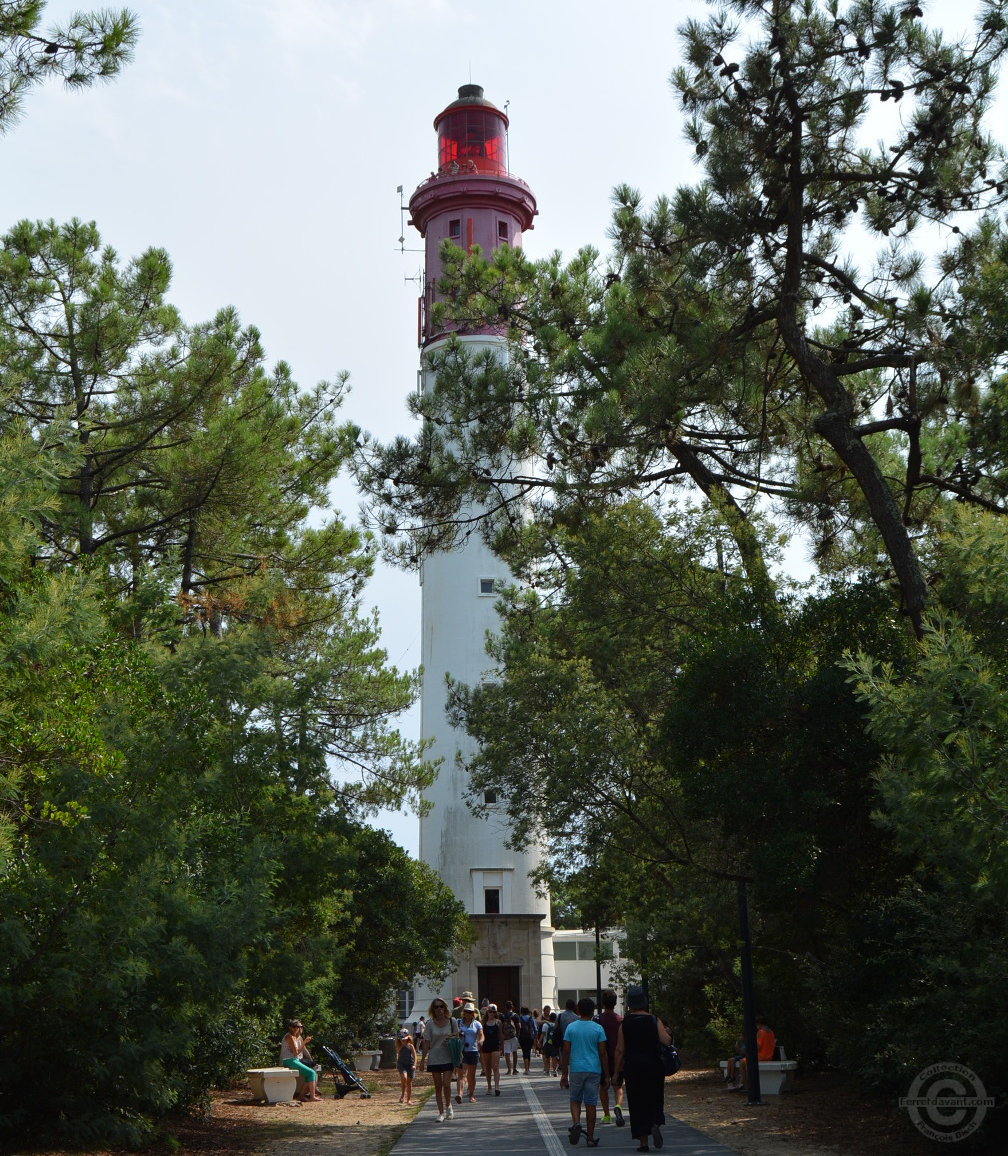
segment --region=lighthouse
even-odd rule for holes
[[[467,989],[500,1005],[506,1000],[538,1007],[554,1001],[555,972],[549,898],[537,895],[528,877],[540,860],[540,849],[533,845],[522,853],[508,849],[505,816],[488,796],[489,818],[476,818],[464,802],[467,786],[464,764],[475,749],[471,738],[451,727],[446,717],[446,675],[472,686],[487,679],[486,634],[500,628],[496,602],[508,569],[475,533],[453,550],[428,554],[421,561],[422,664],[421,727],[423,738],[433,740],[431,756],[443,758],[437,779],[425,795],[431,807],[420,823],[420,858],[434,869],[464,905],[476,932],[476,945],[450,983],[455,994]],[[508,355],[505,333],[484,327],[476,331],[436,329],[432,310],[442,272],[439,250],[446,239],[469,251],[477,244],[485,255],[500,245],[519,246],[538,209],[530,187],[507,170],[507,115],[484,98],[482,87],[470,84],[459,88],[458,97],[434,119],[438,153],[437,168],[409,199],[411,221],[425,241],[425,270],[419,316],[422,390],[433,388],[430,357],[454,336],[472,357],[490,351],[503,362]]]

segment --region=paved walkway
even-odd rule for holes
[[[576,1151],[569,1143],[568,1130],[571,1124],[568,1090],[559,1088],[559,1080],[534,1069],[530,1077],[501,1075],[501,1096],[486,1096],[486,1082],[478,1079],[475,1105],[464,1097],[461,1106],[453,1101],[454,1119],[438,1124],[436,1101],[433,1093],[394,1147],[390,1156],[458,1156],[459,1151],[511,1154],[515,1156],[559,1156]],[[737,1156],[733,1151],[671,1117],[663,1129],[663,1156]],[[602,1125],[600,1113],[595,1131],[600,1140],[599,1152],[635,1153],[637,1147],[626,1126]],[[583,1134],[577,1148],[586,1150]]]

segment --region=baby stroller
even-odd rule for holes
[[[333,1069],[335,1089],[335,1098],[341,1099],[349,1092],[354,1089],[360,1090],[360,1098],[371,1098],[371,1094],[355,1073],[351,1071],[334,1050],[322,1044],[322,1050]]]

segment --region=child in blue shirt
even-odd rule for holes
[[[564,1035],[561,1063],[561,1086],[570,1088],[570,1109],[573,1122],[569,1131],[570,1144],[576,1144],[581,1134],[581,1111],[583,1103],[585,1112],[586,1142],[589,1147],[598,1146],[598,1140],[594,1135],[600,1081],[609,1082],[608,1052],[605,1031],[593,1018],[595,1009],[594,1000],[584,996],[577,1004],[579,1018],[567,1025]]]

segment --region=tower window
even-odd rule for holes
[[[497,803],[497,792],[493,790],[488,790],[484,792],[484,803],[487,805],[493,805]]]
[[[507,242],[509,238],[509,229],[507,221],[498,221],[497,229],[498,239],[499,242]]]
[[[500,890],[497,888],[484,888],[485,914],[500,914]]]
[[[481,578],[479,581],[479,592],[480,596],[492,596],[495,591],[495,582],[493,578]]]
[[[411,988],[399,989],[397,996],[397,1016],[400,1021],[407,1019],[413,1012],[415,1000],[415,991]]]
[[[461,236],[461,223],[460,219],[452,219],[449,221],[448,236],[453,239],[459,239]]]

